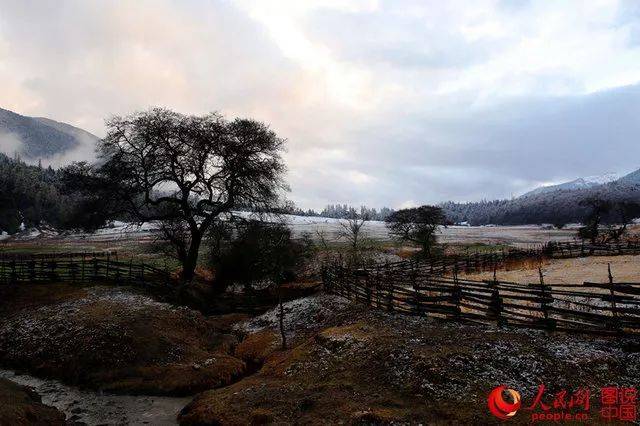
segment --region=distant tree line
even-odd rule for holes
[[[293,202],[288,201],[285,206],[279,209],[278,213],[297,215],[302,216],[321,217],[341,219],[349,219],[354,217],[358,217],[367,220],[372,220],[383,221],[395,211],[387,207],[382,207],[379,211],[375,208],[369,208],[365,206],[361,206],[357,208],[348,204],[329,204],[319,212],[312,209],[303,210],[297,207]]]

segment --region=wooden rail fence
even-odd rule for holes
[[[640,248],[637,244],[591,245],[576,243],[553,243],[536,250],[515,250],[467,256],[454,256],[418,261],[405,261],[375,265],[356,269],[337,263],[323,268],[323,280],[326,291],[391,312],[451,319],[477,324],[496,324],[500,326],[524,327],[550,330],[604,333],[640,333],[640,283],[616,283],[609,267],[609,283],[545,284],[541,271],[538,283],[522,284],[498,280],[496,270],[511,261],[529,259],[533,256],[560,258],[596,255],[640,254]],[[458,273],[488,270],[494,270],[494,279],[478,281],[458,278]]]
[[[4,254],[0,255],[0,284],[56,282],[85,283],[100,281],[115,282],[113,283],[150,286],[167,285],[171,280],[170,274],[166,271],[141,262],[125,261],[114,260],[110,253],[60,253],[41,255],[41,254],[17,256]]]

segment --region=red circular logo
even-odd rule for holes
[[[519,393],[512,389],[508,388],[504,385],[500,385],[491,391],[488,397],[488,408],[493,415],[501,419],[506,420],[514,416],[520,407],[521,405],[521,398]],[[512,404],[504,400],[504,392],[510,395],[510,396],[513,401]]]

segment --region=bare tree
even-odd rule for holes
[[[102,191],[110,191],[121,204],[123,210],[138,222],[159,221],[165,239],[172,245],[183,267],[183,280],[193,279],[202,240],[210,226],[223,214],[238,206],[267,209],[276,204],[280,190],[286,189],[283,179],[285,167],[280,155],[285,143],[263,123],[247,119],[226,120],[216,113],[203,116],[189,116],[159,108],[122,117],[115,117],[107,121],[107,135],[100,143],[99,148],[101,165],[93,171]]]
[[[627,232],[628,227],[636,217],[640,216],[640,204],[630,201],[619,201],[612,204],[611,210],[613,215],[612,220],[619,225],[618,226],[612,225],[609,228],[607,234],[608,238],[618,243],[620,240]]]
[[[385,221],[391,233],[398,238],[403,241],[413,242],[421,247],[423,256],[430,255],[433,247],[437,241],[437,237],[436,232],[439,226],[444,225],[445,218],[441,208],[434,206],[424,205],[420,207],[398,210],[389,215]]]
[[[355,253],[360,247],[364,237],[363,227],[368,219],[367,215],[358,214],[353,210],[348,217],[339,222],[341,229],[338,233],[338,237],[346,239]]]
[[[314,232],[316,237],[324,251],[328,251],[329,245],[328,243],[327,232],[324,228],[317,227]]]
[[[590,240],[591,244],[595,244],[600,233],[600,225],[605,215],[608,214],[612,207],[612,205],[610,201],[595,197],[592,197],[582,200],[579,204],[589,209],[584,221],[584,226],[578,229],[578,236],[584,240]]]

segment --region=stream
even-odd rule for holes
[[[104,394],[97,391],[85,390],[65,385],[55,380],[41,379],[31,376],[0,369],[0,378],[5,378],[21,385],[29,386],[40,395],[44,404],[55,407],[66,414],[68,423],[74,425],[177,425],[176,417],[179,411],[191,401],[192,397],[172,397],[138,396]]]

